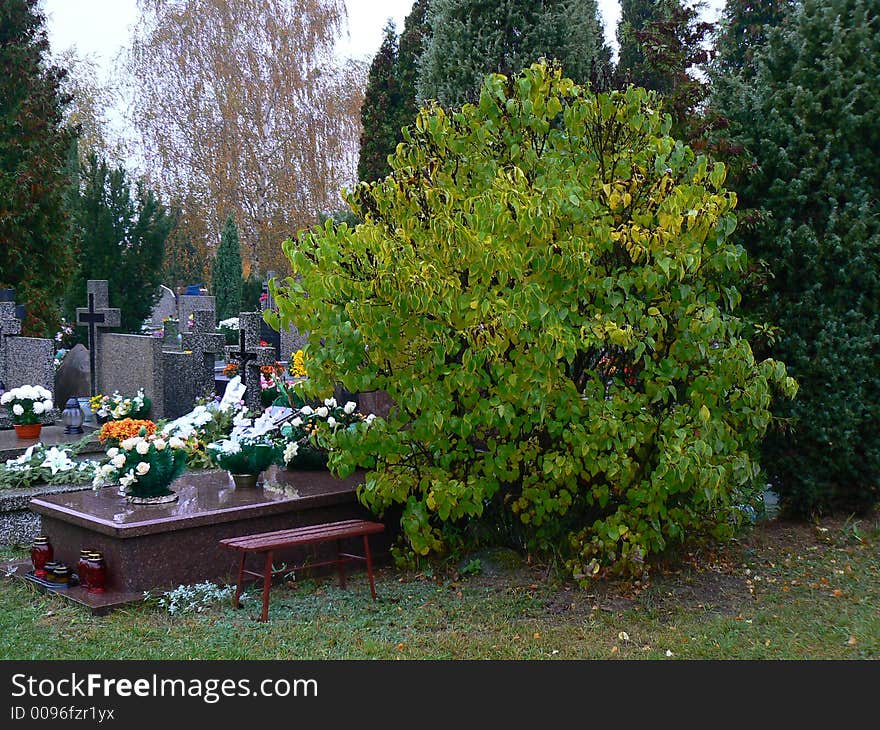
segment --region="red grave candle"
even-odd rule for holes
[[[47,536],[40,536],[35,538],[31,546],[31,559],[34,566],[34,575],[39,578],[46,578],[45,564],[53,559],[54,552],[53,548]]]

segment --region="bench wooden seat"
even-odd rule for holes
[[[261,619],[264,623],[268,618],[269,594],[273,575],[293,572],[304,567],[316,567],[324,565],[337,565],[341,588],[345,588],[345,563],[356,560],[366,562],[372,597],[377,600],[368,537],[385,530],[383,523],[361,520],[346,520],[337,522],[312,525],[278,531],[227,538],[220,541],[221,546],[240,552],[237,586],[233,601],[234,607],[239,607],[243,581],[246,574],[263,579],[263,602]],[[293,568],[272,569],[274,551],[290,548],[317,544],[329,541],[336,541],[336,558]],[[363,537],[364,556],[342,552],[341,548],[343,539]],[[248,554],[265,554],[263,571],[259,573],[245,569],[245,560]]]

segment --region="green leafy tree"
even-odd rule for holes
[[[232,317],[237,317],[241,311],[242,297],[242,258],[237,227],[233,216],[229,214],[226,219],[221,236],[221,240],[214,262],[212,276],[212,290],[216,298],[216,310],[218,319],[222,320]]]
[[[142,324],[150,315],[161,281],[162,262],[165,243],[174,225],[174,219],[155,194],[143,181],[137,181],[133,187],[122,165],[111,168],[105,160],[91,153],[81,172],[81,192],[74,202],[71,214],[81,248],[80,262],[67,293],[67,312],[72,318],[76,307],[83,306],[88,279],[107,279],[111,305],[121,308],[121,331],[139,333]]]
[[[594,95],[541,62],[514,77],[488,76],[477,103],[449,113],[436,106],[422,111],[392,161],[393,174],[382,181],[360,185],[347,197],[363,225],[326,225],[284,245],[294,275],[273,287],[282,318],[309,332],[310,394],[327,394],[338,383],[352,392],[386,390],[395,403],[387,417],[333,435],[330,467],[345,474],[360,464],[369,470],[358,496],[377,513],[400,507],[402,531],[417,554],[452,547],[462,530],[498,537],[501,529],[530,548],[563,554],[572,573],[585,579],[609,570],[638,574],[648,557],[697,534],[729,535],[742,513],[738,506],[764,493],[753,451],[770,421],[770,397],[778,387],[791,396],[797,388],[779,361],[756,362],[733,311],[740,299],[735,284],[745,262],[742,249],[730,244],[735,196],[723,189],[724,170],[667,136],[669,119],[658,113],[658,99],[640,89]]]
[[[670,135],[687,143],[699,152],[706,148],[706,134],[711,125],[712,115],[706,113],[704,103],[709,94],[709,86],[705,74],[712,55],[708,47],[715,25],[701,19],[702,4],[687,6],[677,2],[665,2],[655,6],[656,17],[647,19],[638,31],[627,25],[623,31],[625,39],[634,36],[634,44],[628,41],[627,54],[621,49],[621,61],[618,73],[618,85],[632,83],[663,93],[663,111],[670,114],[673,120]],[[640,62],[631,68],[624,66],[624,60],[636,51]]]
[[[435,0],[430,3],[428,16],[431,30],[421,61],[418,89],[419,99],[435,99],[445,106],[457,106],[477,98],[484,75],[495,72],[510,76],[542,57],[559,61],[569,77],[581,83],[601,78],[610,64],[610,51],[605,44],[603,28],[595,0],[502,0],[495,2],[480,0]]]
[[[617,34],[619,45],[619,53],[616,73],[618,85],[623,87],[630,84],[666,94],[673,88],[673,82],[666,69],[656,67],[649,55],[650,49],[643,34],[658,24],[669,22],[674,10],[681,10],[683,6],[680,0],[621,0],[621,15],[618,25]]]
[[[397,74],[397,36],[394,23],[389,21],[384,30],[383,42],[370,67],[364,100],[361,110],[362,130],[360,140],[360,155],[358,165],[358,178],[363,181],[378,179],[385,176],[390,170],[387,159],[399,140],[400,132],[398,110],[401,105],[401,95]]]
[[[69,188],[68,163],[75,136],[75,131],[64,126],[63,111],[70,98],[60,91],[66,72],[48,62],[49,46],[44,25],[45,20],[36,0],[5,0],[0,5],[0,286],[16,288],[16,300],[27,305],[24,333],[39,335],[54,333],[58,322],[60,295],[69,277],[73,255],[67,234],[67,221],[64,202]]]
[[[743,241],[752,257],[765,261],[771,274],[750,291],[746,302],[754,318],[770,320],[779,326],[769,351],[784,359],[802,386],[798,401],[777,403],[775,411],[788,427],[772,433],[764,443],[764,461],[787,510],[804,515],[836,508],[863,509],[876,501],[880,482],[880,317],[880,135],[874,113],[880,106],[880,5],[874,0],[804,0],[780,26],[768,32],[766,47],[755,56],[753,73],[732,79],[715,98],[721,112],[731,120],[730,137],[750,153],[751,163],[738,191],[746,207],[764,211]]]

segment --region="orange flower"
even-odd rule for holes
[[[107,441],[118,442],[138,435],[141,428],[145,428],[147,436],[156,433],[156,425],[153,421],[133,419],[126,418],[118,421],[110,421],[104,424],[99,433],[99,440],[102,445]]]

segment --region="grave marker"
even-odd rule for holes
[[[182,335],[182,349],[191,351],[193,357],[194,381],[198,390],[203,394],[213,393],[214,387],[214,372],[215,355],[223,353],[225,345],[225,335],[215,333],[215,316],[213,311],[207,310],[193,311],[194,322],[192,330]]]
[[[0,302],[0,381],[3,381],[7,389],[13,387],[5,380],[8,376],[7,371],[6,338],[20,334],[21,330],[21,321],[15,316],[16,304],[12,301],[5,302]]]
[[[91,395],[95,396],[99,392],[97,388],[97,369],[99,341],[99,329],[119,326],[121,320],[120,309],[109,307],[108,281],[104,280],[89,280],[87,284],[88,308],[77,308],[76,313],[77,317],[76,322],[78,326],[86,326],[88,330],[88,339]]]
[[[215,296],[185,294],[179,297],[179,328],[181,333],[186,333],[189,329],[189,316],[197,311],[210,311],[214,317],[216,311]]]
[[[242,382],[246,387],[244,400],[247,408],[253,411],[258,411],[261,407],[260,366],[273,365],[275,361],[275,348],[259,346],[260,324],[262,320],[261,312],[241,312],[239,319],[239,346],[226,346],[225,350],[227,359],[237,363]]]

